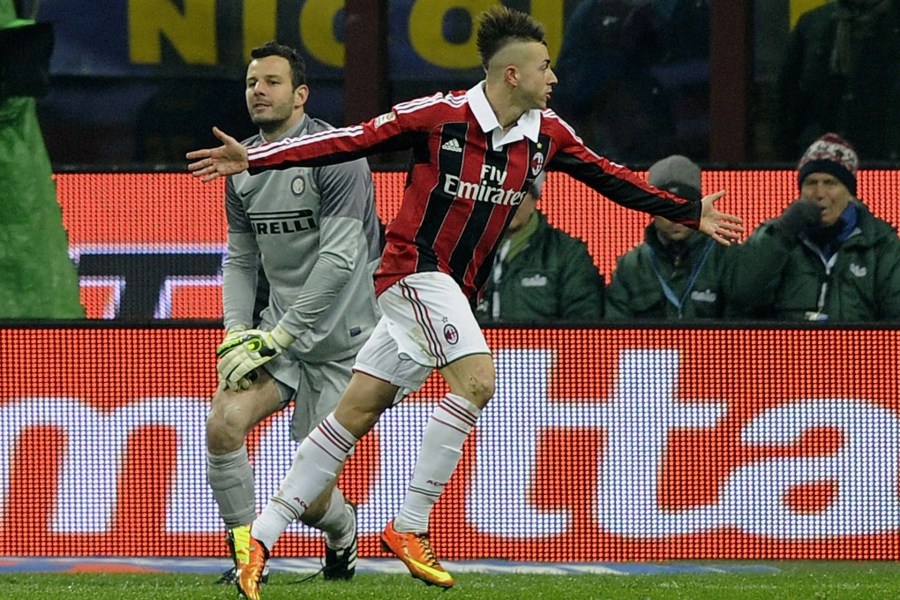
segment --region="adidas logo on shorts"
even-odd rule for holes
[[[445,150],[452,152],[462,152],[462,148],[456,138],[452,138],[445,143],[440,147]]]

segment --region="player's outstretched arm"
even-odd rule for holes
[[[717,242],[727,246],[733,241],[737,241],[744,228],[740,217],[720,212],[714,207],[714,203],[725,194],[724,190],[703,197],[701,201],[702,207],[699,230],[708,235]]]
[[[212,181],[218,177],[236,174],[249,168],[247,149],[234,138],[226,134],[216,127],[213,127],[213,134],[222,141],[223,145],[217,148],[202,149],[189,152],[185,156],[190,162],[187,169],[196,177],[200,177],[204,182]]]

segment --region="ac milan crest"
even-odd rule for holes
[[[457,343],[459,339],[459,335],[457,330],[454,325],[450,324],[446,324],[443,329],[444,336],[447,342],[452,345]]]
[[[544,155],[540,152],[536,152],[533,156],[531,162],[531,166],[532,174],[536,176],[540,173],[544,163]]]

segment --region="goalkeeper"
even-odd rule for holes
[[[256,517],[254,477],[245,438],[255,425],[293,400],[292,437],[299,442],[335,408],[341,393],[349,382],[354,356],[372,332],[379,316],[373,290],[373,273],[378,263],[380,248],[371,174],[364,159],[334,166],[278,169],[252,176],[243,173],[227,178],[225,197],[228,233],[223,286],[225,338],[217,350],[219,383],[206,424],[208,480],[225,526],[235,566],[219,581],[231,583],[249,555],[249,526]],[[260,134],[244,142],[249,145],[318,132],[331,128],[306,116],[304,106],[308,96],[303,58],[292,48],[271,42],[252,51],[245,88],[248,111]],[[325,579],[350,579],[354,574],[357,541],[355,509],[333,485],[314,501],[301,517],[302,522],[325,532]],[[270,285],[268,305],[263,311],[256,329],[252,326],[259,260]]]

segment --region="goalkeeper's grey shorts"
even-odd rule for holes
[[[283,401],[280,409],[285,407],[294,399],[294,409],[292,417],[291,434],[293,439],[298,442],[307,436],[309,432],[327,417],[336,407],[341,395],[349,383],[351,376],[354,357],[321,363],[314,363],[298,360],[289,351],[281,354],[262,366],[275,380]]]

